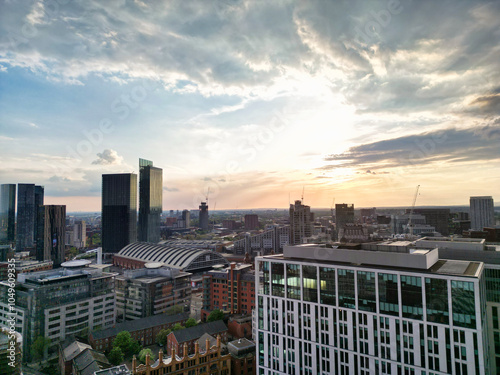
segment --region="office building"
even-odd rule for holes
[[[48,271],[19,274],[17,280],[15,288],[16,300],[14,309],[16,318],[15,329],[23,336],[23,351],[25,360],[31,360],[31,345],[40,336],[49,338],[51,343],[48,349],[48,354],[56,352],[58,343],[70,335],[78,335],[85,336],[92,330],[109,328],[115,324],[115,297],[114,278],[116,274],[108,273],[96,268],[92,268],[88,266],[91,262],[85,259],[63,263],[61,268]],[[11,313],[8,298],[10,285],[6,282],[0,282],[0,325],[7,326]]]
[[[201,202],[200,206],[199,207],[199,227],[201,230],[208,231],[209,227],[209,219],[208,206],[207,202]]]
[[[147,263],[144,268],[129,270],[125,270],[123,274],[116,277],[116,293],[117,319],[121,321],[138,319],[160,314],[168,314],[172,315],[183,312],[189,312],[191,304],[191,273],[181,271],[177,268],[162,267],[162,263],[156,263]]]
[[[289,211],[290,229],[290,237],[289,244],[299,244],[304,243],[307,238],[312,236],[312,223],[314,222],[313,215],[310,211],[310,207],[302,204],[302,201],[298,200],[292,205],[291,203]]]
[[[250,314],[255,305],[255,274],[250,264],[241,264],[231,263],[230,267],[213,270],[208,272],[203,275],[203,295],[201,315],[201,319],[204,321],[213,310],[221,310],[233,314],[241,314],[245,315]]]
[[[283,255],[256,257],[256,267],[262,274],[262,282],[256,276],[257,302],[256,316],[257,332],[256,338],[258,374],[414,374],[488,374],[490,369],[487,332],[484,263],[480,262],[439,259],[437,249],[408,250],[409,241],[380,244],[367,244],[355,250],[314,245],[285,246]]]
[[[34,233],[36,213],[35,204],[35,184],[18,184],[17,221],[16,252],[34,248],[35,244],[35,240]]]
[[[408,226],[410,217],[409,213],[402,215],[392,215],[391,220],[392,230],[394,234],[402,234],[409,233],[409,229]],[[412,217],[412,226],[419,226],[426,225],[426,220],[425,216],[418,214],[413,213],[411,219]]]
[[[39,228],[40,228],[38,220],[39,218],[38,214],[38,210],[40,206],[44,205],[44,187],[42,186],[35,185],[34,193],[35,193],[34,199],[35,205],[35,212],[34,233],[34,245],[36,248],[36,244],[38,240],[39,235],[38,232]],[[64,242],[64,237],[63,240]]]
[[[66,206],[62,205],[43,205],[38,207],[37,226],[36,257],[37,261],[52,261],[54,268],[59,267],[65,260],[65,248],[66,226]]]
[[[254,214],[246,214],[244,218],[245,228],[247,230],[254,230],[259,228],[259,224],[258,215]]]
[[[339,235],[340,229],[344,228],[345,224],[354,223],[354,204],[335,204],[335,219],[337,239],[340,240]]]
[[[0,375],[22,375],[22,337],[18,332],[12,331],[4,327],[0,327]]]
[[[191,224],[190,223],[190,211],[188,210],[183,210],[182,213],[182,219],[184,223],[184,228],[190,228]]]
[[[86,222],[83,220],[75,220],[74,225],[73,223],[72,234],[70,240],[70,245],[75,247],[78,249],[87,247],[86,246],[86,241],[87,237],[86,232]]]
[[[160,219],[162,211],[163,185],[162,169],[153,166],[153,162],[143,159],[139,159],[139,217],[138,240],[141,241],[157,243],[160,239]]]
[[[477,196],[475,197],[470,197],[470,209],[471,229],[480,231],[487,227],[492,227],[495,225],[494,208],[494,202],[492,196]]]
[[[128,244],[136,241],[137,237],[137,174],[104,174],[102,177],[102,217],[101,221],[102,233],[102,243],[103,251],[107,253],[116,253]]]
[[[0,242],[15,242],[15,211],[16,189],[16,184],[2,184],[0,187]]]
[[[429,225],[435,228],[435,230],[444,236],[449,236],[450,216],[450,209],[438,208],[414,208],[414,214],[419,214],[424,216],[426,221],[425,224]],[[409,213],[409,209],[407,209],[407,213]]]

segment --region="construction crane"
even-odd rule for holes
[[[413,239],[413,230],[412,217],[416,202],[418,195],[420,185],[417,185],[416,191],[415,194],[411,208],[409,216],[408,225],[409,231],[409,235],[410,239]]]

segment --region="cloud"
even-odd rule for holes
[[[174,188],[166,187],[167,186],[163,187],[163,191],[164,190],[168,192],[178,192],[179,190],[178,188],[172,187]]]
[[[72,181],[70,179],[66,177],[63,177],[55,175],[47,179],[51,182],[57,183],[60,182],[68,182]]]
[[[329,155],[324,161],[331,162],[318,169],[323,170],[332,170],[342,168],[354,168],[365,174],[380,174],[379,168],[390,168],[420,166],[428,166],[434,164],[445,164],[491,162],[500,158],[500,150],[497,139],[500,133],[500,126],[494,123],[483,127],[463,129],[448,129],[412,135],[359,145],[352,147],[345,153]],[[492,135],[485,138],[485,134]]]
[[[114,150],[110,149],[106,149],[101,153],[97,153],[98,159],[94,160],[91,164],[98,165],[118,165],[122,164],[123,158],[124,157],[119,156],[117,152]]]

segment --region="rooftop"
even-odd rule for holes
[[[94,375],[129,375],[132,373],[131,372],[125,364],[124,364],[102,370],[94,372]]]
[[[206,333],[213,335],[217,334],[221,332],[227,331],[227,327],[221,319],[217,321],[200,324],[196,326],[175,331],[171,333],[175,336],[177,343],[182,343],[197,339],[198,339]]]

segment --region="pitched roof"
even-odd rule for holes
[[[122,364],[117,366],[95,372],[94,375],[129,375],[132,373],[131,372],[125,364]]]
[[[87,348],[73,359],[73,365],[79,375],[93,375],[94,372],[102,370],[102,369],[112,367],[105,355],[99,352],[92,349]]]
[[[202,324],[192,327],[172,332],[178,344],[193,340],[198,339],[206,333],[213,335],[222,332],[227,331],[227,327],[222,320],[216,321]]]
[[[163,314],[155,315],[148,317],[125,322],[116,324],[114,327],[110,328],[100,331],[94,331],[91,333],[93,338],[96,340],[106,338],[114,337],[120,332],[125,331],[132,332],[157,326],[164,324],[169,324],[189,319],[189,313],[180,313],[182,314],[171,315]]]
[[[78,341],[73,341],[67,346],[63,349],[63,357],[65,361],[69,361],[71,360],[81,353],[86,349],[91,349],[91,346],[87,344],[82,343]]]

